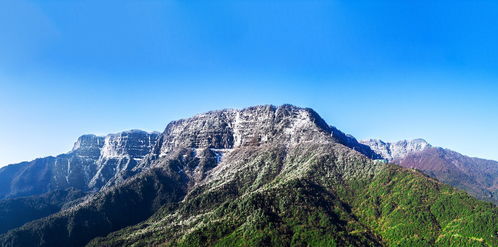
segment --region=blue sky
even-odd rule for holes
[[[498,1],[488,1],[303,1],[34,1],[0,1],[0,166],[16,162],[69,151],[77,137],[86,133],[106,134],[134,128],[162,131],[169,121],[213,109],[246,107],[251,105],[288,103],[313,108],[329,123],[359,138],[379,138],[391,141],[421,137],[436,145],[446,147],[468,155],[498,160]]]

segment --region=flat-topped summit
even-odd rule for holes
[[[104,144],[102,148],[101,153],[102,158],[116,158],[123,157],[128,155],[136,159],[141,159],[150,152],[152,148],[155,144],[159,133],[157,132],[148,133],[148,132],[140,130],[131,130],[114,134],[110,134],[105,137]]]
[[[130,130],[104,136],[89,134],[83,135],[78,138],[70,152],[53,157],[40,158],[33,161],[16,164],[0,169],[0,178],[5,184],[5,189],[0,191],[0,198],[9,197],[36,195],[55,190],[70,188],[76,188],[84,191],[91,190],[97,190],[104,186],[111,181],[118,180],[121,173],[136,166],[140,160],[151,151],[157,140],[158,132],[149,133],[141,130]],[[38,179],[29,182],[25,177],[33,177]]]
[[[101,136],[97,136],[93,134],[87,134],[79,137],[73,146],[73,148],[71,152],[77,153],[81,156],[98,157],[104,144],[105,137]]]
[[[156,141],[156,140],[160,133],[158,132],[148,132],[141,130],[134,129],[116,133],[105,135],[107,136],[97,136],[93,134],[86,134],[79,137],[75,143],[71,152],[75,153],[80,156],[84,156],[97,157],[101,156],[105,158],[122,157],[128,155],[134,158],[142,158],[149,153]]]
[[[226,149],[230,149],[238,147],[260,145],[270,143],[278,143],[287,145],[291,145],[303,142],[325,142],[333,140],[330,135],[330,129],[323,119],[315,112],[311,109],[307,108],[302,108],[290,105],[275,106],[271,105],[265,105],[246,108],[240,110],[230,109],[209,112],[197,115],[191,118],[171,122],[166,128],[160,138],[160,154],[166,154],[179,147]]]

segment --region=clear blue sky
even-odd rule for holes
[[[177,1],[55,1],[0,0],[0,166],[6,164],[69,151],[77,137],[86,133],[106,134],[134,128],[162,131],[169,121],[209,110],[224,108],[238,108],[252,105],[289,103],[314,108],[329,123],[359,138],[381,138],[389,141],[422,137],[435,145],[446,147],[468,155],[498,160],[498,3],[493,1]]]

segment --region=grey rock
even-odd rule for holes
[[[47,192],[72,188],[84,191],[97,191],[108,184],[113,184],[121,179],[126,170],[132,169],[146,154],[150,152],[156,141],[159,133],[149,133],[137,130],[133,130],[105,136],[85,135],[78,138],[70,152],[53,157],[40,158],[32,161],[15,164],[0,168],[0,198],[14,198],[22,196],[40,195]]]
[[[363,140],[359,142],[363,144],[369,146],[372,150],[383,158],[389,161],[398,160],[403,158],[413,153],[420,152],[432,146],[423,139],[405,140],[399,141],[394,143],[386,142],[376,139],[371,139],[369,140]]]
[[[188,119],[176,121],[169,124],[161,137],[161,143],[160,154],[164,155],[179,147],[203,148],[230,149],[243,146],[256,146],[273,142],[285,143],[288,145],[294,145],[303,142],[312,142],[327,140],[326,136],[329,129],[323,120],[312,110],[289,105],[285,105],[278,107],[268,105],[247,108],[240,110],[226,110],[210,112],[198,115]]]
[[[84,135],[78,138],[73,147],[72,152],[76,154],[81,157],[85,157],[92,158],[94,159],[99,157],[100,155],[101,150],[104,144],[104,141],[105,137],[93,135],[94,134],[87,134],[89,135]]]
[[[255,147],[268,144],[284,144],[289,147],[302,143],[333,143],[338,142],[330,135],[331,129],[320,116],[311,109],[297,107],[290,105],[283,105],[278,107],[270,105],[245,108],[240,110],[230,109],[209,112],[197,115],[191,118],[174,121],[168,124],[165,130],[160,136],[153,150],[132,172],[139,173],[152,167],[159,167],[164,165],[166,161],[176,157],[181,153],[201,159],[208,157],[213,158],[216,164],[222,160],[224,155],[237,148],[244,147]],[[189,170],[183,171],[194,181],[199,181],[210,169],[203,169],[203,174]],[[208,165],[207,168],[211,168],[216,165]]]
[[[133,130],[107,135],[104,140],[104,144],[101,149],[100,155],[96,163],[96,172],[88,184],[88,187],[97,190],[103,187],[108,187],[123,181],[130,175],[129,172],[151,151],[157,140],[159,133],[157,132],[149,133],[138,130]]]

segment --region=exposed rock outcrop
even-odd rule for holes
[[[10,165],[0,169],[0,179],[1,183],[0,198],[12,198],[23,196],[37,195],[52,191],[73,188],[85,191],[96,191],[108,184],[115,184],[126,171],[131,169],[150,152],[157,140],[158,133],[149,133],[137,130],[133,130],[105,136],[85,135],[78,138],[71,152],[53,157],[40,158],[33,161]]]

